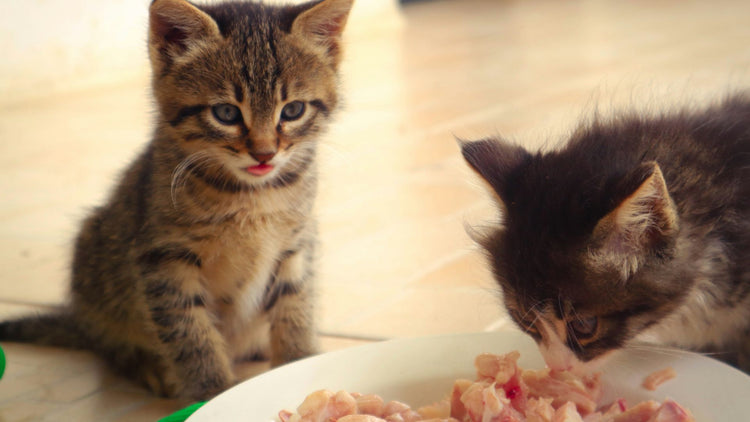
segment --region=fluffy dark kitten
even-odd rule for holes
[[[0,339],[94,349],[120,370],[162,395],[206,399],[235,383],[234,362],[267,355],[277,365],[316,352],[315,325],[313,319],[316,229],[312,211],[317,185],[316,142],[336,107],[340,38],[353,0],[318,0],[294,6],[274,7],[255,2],[227,2],[198,7],[184,0],[154,0],[150,7],[149,47],[157,112],[155,135],[143,153],[131,164],[106,203],[87,217],[76,241],[69,305],[59,313],[0,323]]]
[[[564,147],[556,151],[531,153],[523,148],[495,138],[462,144],[462,154],[475,171],[488,182],[497,197],[503,218],[500,226],[480,238],[503,293],[505,306],[513,320],[536,340],[549,366],[555,369],[582,368],[584,364],[637,341],[647,340],[708,353],[750,372],[750,95],[738,95],[700,112],[692,110],[652,117],[629,113],[605,122],[598,119],[579,128]]]

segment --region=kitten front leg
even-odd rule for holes
[[[143,256],[159,257],[162,262],[155,265],[151,262],[151,269],[144,273],[144,292],[149,318],[148,324],[153,328],[155,335],[155,347],[160,355],[164,357],[164,373],[154,375],[161,378],[170,395],[200,400],[208,399],[232,385],[235,381],[230,360],[226,351],[224,339],[214,325],[213,319],[205,303],[205,291],[200,282],[200,261],[193,253],[158,252],[151,251]]]
[[[314,319],[314,271],[313,267],[314,245],[311,241],[306,243],[297,250],[287,252],[281,261],[273,280],[269,286],[266,297],[265,306],[270,315],[271,327],[270,331],[271,343],[271,364],[276,366],[317,353],[318,347]]]

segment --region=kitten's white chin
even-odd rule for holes
[[[582,365],[573,352],[569,350],[566,346],[559,342],[551,341],[547,345],[541,344],[539,346],[539,350],[543,357],[545,362],[550,369],[554,371],[570,371]]]
[[[553,371],[568,371],[578,375],[586,375],[597,371],[608,359],[612,355],[611,351],[604,354],[592,360],[585,362],[581,361],[573,351],[560,341],[556,335],[548,340],[547,345],[543,344],[539,344],[539,349],[547,366]]]

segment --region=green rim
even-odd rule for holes
[[[183,422],[187,420],[192,414],[205,404],[205,402],[198,402],[176,412],[170,415],[159,420],[158,422]]]
[[[6,360],[4,352],[1,346],[0,348],[0,379],[3,377],[6,365]]]

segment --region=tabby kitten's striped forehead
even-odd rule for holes
[[[227,179],[222,184],[240,189],[267,184],[274,179],[286,177],[285,173],[299,174],[314,152],[313,139],[321,132],[337,104],[337,69],[340,59],[340,37],[353,0],[314,1],[295,6],[276,7],[253,2],[233,2],[196,6],[184,0],[155,0],[151,6],[149,44],[153,73],[153,85],[160,116],[160,125],[193,161],[204,163],[204,172],[215,172],[211,179]]]

